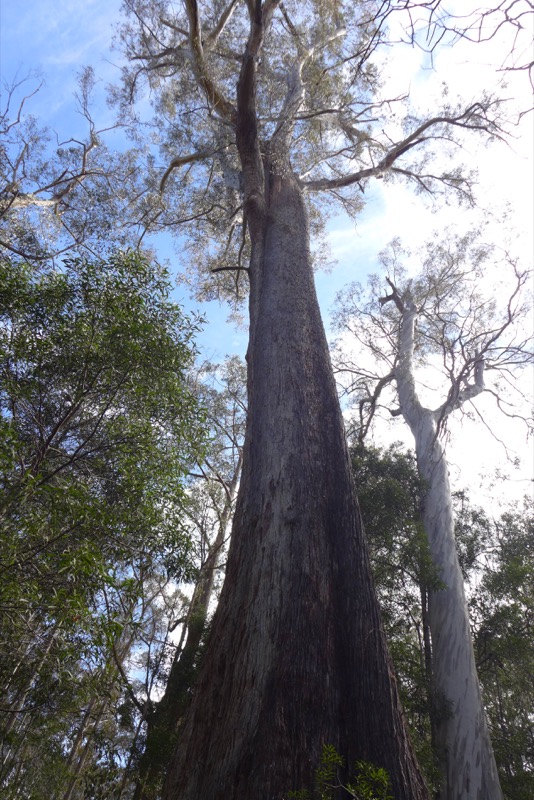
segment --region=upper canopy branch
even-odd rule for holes
[[[166,170],[160,181],[160,192],[163,192],[167,181],[172,171],[187,164],[200,161],[205,159],[214,154],[214,151],[200,151],[184,156],[179,156],[173,159]]]
[[[389,277],[386,277],[386,281],[390,286],[392,290],[391,294],[379,298],[379,303],[380,307],[381,307],[390,301],[393,301],[401,314],[404,313],[405,307],[396,287]]]
[[[281,144],[285,148],[305,100],[305,89],[302,78],[303,69],[307,62],[313,58],[317,52],[346,34],[346,30],[340,26],[330,35],[320,40],[316,45],[305,46],[304,37],[292,20],[283,3],[279,3],[283,18],[290,33],[298,55],[287,75],[288,87],[276,130],[271,140],[275,146]]]
[[[263,219],[265,198],[264,197],[265,179],[262,154],[258,132],[258,118],[256,104],[257,61],[262,47],[266,31],[270,25],[273,13],[281,0],[268,0],[263,4],[258,0],[247,0],[250,20],[249,34],[243,59],[237,89],[237,108],[236,141],[243,173],[244,207],[249,223],[249,230],[253,236],[256,231],[256,222]]]
[[[477,352],[472,363],[474,376],[474,383],[468,383],[464,374],[470,370],[471,364],[466,364],[464,369],[458,378],[452,382],[447,399],[435,412],[435,416],[438,421],[438,429],[443,421],[449,414],[458,409],[467,401],[473,399],[485,390],[484,379],[484,358]]]
[[[523,70],[528,72],[532,84],[534,66],[531,44],[531,16],[534,12],[534,3],[530,0],[499,0],[488,7],[468,8],[456,13],[439,0],[414,0],[414,2],[393,3],[389,0],[383,0],[376,17],[378,26],[383,27],[387,21],[387,17],[397,12],[408,13],[408,23],[404,28],[409,42],[427,52],[432,54],[442,42],[453,43],[460,39],[475,43],[487,42],[499,37],[499,43],[508,41],[509,50],[503,50],[503,70]],[[412,11],[422,12],[416,16]]]
[[[217,42],[220,36],[224,30],[232,15],[239,0],[232,0],[223,10],[218,21],[212,31],[211,31],[205,36],[204,43],[204,47],[211,49]]]
[[[212,109],[221,117],[232,124],[236,123],[236,110],[234,106],[224,95],[222,91],[217,85],[206,63],[203,44],[201,24],[198,7],[196,0],[184,0],[189,24],[189,30],[188,34],[189,44],[193,59],[194,70],[198,84],[203,90]],[[227,9],[228,13],[224,23],[218,23],[222,30],[233,10],[235,3],[231,3],[232,8]]]
[[[3,154],[2,177],[5,182],[0,188],[0,218],[11,211],[32,207],[51,207],[58,216],[64,210],[66,199],[73,190],[87,179],[104,175],[104,170],[100,167],[94,167],[90,164],[92,152],[96,150],[100,144],[99,137],[109,129],[97,130],[89,108],[89,94],[94,82],[92,70],[85,70],[79,80],[81,91],[75,95],[78,103],[78,109],[86,121],[89,129],[86,140],[71,138],[66,141],[57,141],[57,165],[55,173],[48,181],[44,180],[36,188],[25,190],[21,188],[28,182],[28,169],[37,141],[35,133],[25,125],[21,116],[25,102],[40,90],[42,83],[34,91],[23,97],[19,105],[17,116],[11,123],[8,118],[9,106],[13,92],[20,86],[21,82],[8,89],[6,108],[0,115],[0,129],[8,144],[16,148],[14,155],[10,157],[9,147],[5,147]],[[10,142],[5,135],[17,127],[21,129]],[[64,165],[67,154],[70,162],[65,168]],[[41,135],[47,135],[42,130]]]
[[[418,312],[409,291],[401,297],[396,286],[390,278],[385,278],[392,290],[391,294],[378,298],[381,307],[392,300],[401,315],[401,320],[398,341],[398,361],[395,372],[402,412],[407,416],[411,415],[407,401],[411,404],[420,405],[415,389],[415,383],[413,375],[413,362],[415,326],[415,320]],[[433,413],[438,423],[438,430],[445,417],[460,407],[467,401],[484,391],[484,359],[482,354],[476,351],[474,358],[468,358],[458,377],[451,376],[451,384],[446,401]],[[466,380],[472,368],[474,375],[474,382],[470,383]],[[442,347],[446,348],[446,338],[442,343]]]
[[[359,411],[360,423],[358,431],[358,440],[362,443],[367,435],[374,418],[379,398],[383,390],[386,386],[394,381],[395,377],[394,371],[391,372],[377,380],[373,391],[368,391],[368,396],[361,398],[359,402]]]
[[[403,155],[415,147],[435,138],[432,130],[439,126],[451,126],[471,130],[485,131],[501,138],[503,133],[497,123],[488,116],[489,109],[493,104],[474,103],[457,116],[440,116],[432,118],[421,124],[407,137],[389,149],[384,157],[374,166],[365,168],[356,172],[334,178],[324,178],[308,181],[301,181],[303,188],[310,191],[317,191],[343,188],[358,183],[366,178],[380,175],[392,168],[396,161]]]
[[[418,395],[415,382],[414,371],[415,329],[418,312],[410,292],[406,290],[401,297],[396,286],[388,276],[387,281],[392,290],[391,294],[378,300],[381,307],[392,300],[402,316],[398,333],[396,359],[394,372],[401,412],[409,425],[413,426],[423,411],[423,407]]]

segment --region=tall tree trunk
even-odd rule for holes
[[[89,716],[85,718],[82,724],[82,738],[86,734],[86,742],[82,749],[80,746],[81,742],[77,743],[76,751],[73,756],[78,758],[69,780],[67,788],[63,795],[62,800],[72,800],[79,781],[90,753],[92,743],[92,739],[95,735],[108,705],[108,700],[106,699],[96,706],[97,710],[96,715],[93,720],[90,732],[86,733],[88,729]],[[92,699],[90,709],[92,710],[96,702]]]
[[[385,768],[390,776],[396,800],[417,800],[427,797],[407,736],[375,598],[333,374],[313,282],[307,219],[302,195],[289,170],[270,173],[267,162],[264,228],[249,219],[253,248],[250,270],[250,342],[247,356],[249,405],[242,474],[225,581],[189,714],[164,791],[166,800],[242,800],[246,798],[281,800],[290,790],[312,789],[323,744],[333,745],[351,767],[360,758]]]
[[[401,411],[414,436],[419,474],[426,486],[422,516],[432,559],[443,587],[429,590],[428,605],[428,619],[431,633],[434,707],[433,727],[443,779],[441,800],[503,800],[478,680],[462,573],[458,559],[454,534],[454,518],[446,458],[438,437],[438,425],[444,410],[434,411],[422,407],[416,392],[413,371],[414,329],[417,311],[410,297],[400,299],[395,290],[392,298],[401,312],[398,364],[395,373]]]
[[[454,534],[454,520],[447,465],[442,448],[436,437],[436,421],[424,413],[416,440],[416,451],[421,476],[427,483],[423,520],[429,543],[433,563],[438,569],[443,588],[429,591],[429,621],[432,638],[433,662],[433,679],[436,743],[444,780],[442,796],[445,800],[501,800],[502,796],[477,675],[463,577],[457,555]]]

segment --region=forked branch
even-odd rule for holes
[[[209,69],[204,56],[204,49],[199,11],[196,0],[185,0],[185,6],[189,24],[188,38],[191,51],[196,79],[199,85],[203,90],[210,106],[220,117],[233,125],[236,121],[236,110],[232,103],[227,99],[215,80]],[[222,30],[233,10],[233,6],[228,12],[228,16],[224,23],[219,22]]]
[[[483,131],[502,139],[504,134],[497,122],[488,116],[488,111],[492,104],[474,103],[463,112],[455,117],[441,116],[435,117],[424,122],[406,138],[389,149],[384,157],[374,166],[365,168],[356,172],[334,178],[322,178],[314,180],[301,182],[303,188],[309,191],[317,191],[339,189],[359,183],[366,178],[379,177],[392,168],[399,158],[414,148],[435,138],[434,130],[442,126],[451,126],[468,130]],[[418,177],[413,173],[405,173],[412,177]]]

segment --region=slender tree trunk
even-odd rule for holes
[[[77,743],[77,747],[75,755],[78,759],[71,776],[66,790],[61,800],[72,800],[75,792],[76,786],[81,776],[90,752],[91,744],[91,740],[94,736],[97,730],[108,704],[107,700],[100,703],[97,707],[97,713],[92,725],[91,730],[87,735],[85,744],[80,753],[80,743]],[[82,737],[88,728],[88,718],[86,717],[82,724]],[[90,707],[93,707],[93,700]]]
[[[175,745],[180,722],[186,712],[191,696],[191,690],[194,682],[195,668],[206,624],[208,603],[204,601],[205,592],[197,590],[205,588],[197,585],[191,604],[187,625],[187,635],[185,645],[172,664],[164,695],[147,718],[147,733],[145,749],[139,764],[139,774],[133,800],[151,800],[159,795],[162,778],[171,758]]]
[[[11,734],[16,734],[13,744],[7,745],[2,752],[0,762],[0,780],[7,782],[8,777],[15,768],[18,773],[17,758],[21,751],[24,752],[26,737],[32,723],[26,724],[29,715],[24,709],[27,698],[39,677],[42,669],[48,657],[62,623],[57,621],[47,635],[43,644],[43,649],[37,662],[34,666],[31,674],[27,676],[22,686],[18,688],[18,693],[12,702],[12,706],[6,714],[6,724],[0,732],[7,743]]]
[[[424,669],[427,697],[427,703],[430,726],[430,736],[431,750],[432,754],[436,754],[438,750],[436,724],[436,711],[434,705],[434,687],[433,666],[431,636],[428,608],[429,600],[429,596],[428,589],[421,587],[421,602],[423,633],[424,663]]]
[[[25,622],[25,626],[30,632],[31,639],[26,645],[23,654],[21,655],[8,676],[6,676],[5,683],[2,689],[2,695],[4,698],[4,703],[8,693],[16,679],[19,671],[27,662],[28,658],[33,650],[35,649],[35,640],[38,632],[32,628],[32,621],[37,617],[37,612],[33,611]]]
[[[457,555],[454,534],[454,521],[447,465],[442,448],[436,437],[436,424],[425,414],[416,443],[417,457],[421,476],[427,483],[423,519],[429,542],[432,559],[445,588],[429,591],[429,622],[432,635],[436,743],[444,777],[442,796],[447,800],[500,800],[502,795],[478,680],[462,574]]]
[[[202,641],[206,628],[209,606],[213,591],[215,575],[229,525],[241,470],[241,458],[239,458],[232,480],[226,487],[225,503],[221,513],[217,535],[210,549],[209,555],[202,567],[193,595],[187,617],[185,646],[175,656],[163,696],[147,719],[147,730],[145,751],[139,762],[139,774],[133,800],[151,800],[159,795],[164,774],[168,767],[176,741],[179,726],[189,706],[196,668]]]
[[[253,253],[251,262],[250,341],[247,357],[249,405],[243,467],[224,586],[212,627],[196,690],[164,792],[166,800],[245,800],[280,800],[292,790],[312,789],[323,744],[333,745],[351,767],[358,758],[384,767],[390,776],[396,800],[421,800],[428,797],[408,740],[373,589],[338,399],[313,282],[306,215],[301,191],[289,172],[270,175],[267,163],[266,213],[262,236],[251,219]]]
[[[96,703],[96,697],[93,696],[90,701],[78,728],[75,738],[70,749],[70,751],[65,763],[65,766],[70,770],[78,756],[83,740],[85,734],[92,716],[93,710]]]
[[[21,750],[17,754],[17,761],[16,768],[13,775],[9,776],[9,789],[7,789],[7,781],[4,781],[2,776],[0,773],[0,789],[4,788],[11,793],[7,796],[15,798],[23,796],[24,776],[20,777],[26,764],[27,766],[30,749],[25,740],[21,745]]]
[[[443,779],[441,800],[501,800],[502,796],[477,675],[462,573],[457,555],[454,533],[454,519],[447,463],[438,436],[439,412],[424,408],[417,397],[413,372],[414,328],[417,312],[410,298],[400,299],[395,292],[392,296],[402,314],[399,344],[399,359],[395,374],[401,411],[414,436],[419,474],[426,486],[422,516],[432,559],[444,587],[429,591],[428,615],[432,644],[433,696],[434,716],[433,727]]]
[[[32,673],[27,677],[23,685],[19,689],[12,707],[6,714],[7,720],[4,730],[5,737],[14,730],[20,717],[24,715],[23,709],[28,695],[38,679],[52,647],[56,639],[59,630],[61,626],[61,622],[56,622],[45,638],[44,646],[37,662],[33,669]]]
[[[127,762],[123,770],[121,781],[117,796],[117,800],[122,800],[126,793],[128,793],[128,797],[132,797],[133,792],[136,788],[131,776],[134,774],[133,765],[136,752],[137,743],[141,733],[144,723],[144,718],[140,715],[132,741]]]

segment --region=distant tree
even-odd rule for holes
[[[495,518],[471,503],[465,491],[453,494],[456,542],[459,560],[465,580],[476,662],[503,792],[508,800],[526,800],[532,792],[534,777],[533,757],[534,729],[532,687],[532,661],[534,657],[534,639],[530,634],[532,626],[533,555],[531,546],[532,504],[526,501],[524,508],[505,511]],[[428,589],[439,589],[440,583],[432,563],[422,523],[422,504],[424,485],[420,480],[414,455],[397,444],[384,450],[359,444],[350,449],[370,552],[374,578],[405,710],[420,764],[424,767],[428,785],[438,793],[440,781],[434,729],[436,709],[432,697],[432,662],[431,637],[428,620]]]
[[[534,76],[534,62],[532,58],[531,43],[534,20],[534,8],[531,0],[495,0],[491,3],[467,3],[457,9],[441,0],[404,0],[396,3],[389,0],[383,0],[375,5],[377,26],[384,26],[392,15],[402,18],[404,31],[403,40],[432,54],[444,43],[449,45],[462,40],[479,44],[499,39],[503,32],[508,35],[509,49],[503,51],[497,69],[503,72],[526,72],[532,84]]]
[[[485,390],[484,374],[499,373],[505,380],[533,360],[531,333],[522,329],[528,305],[528,272],[522,272],[508,255],[502,258],[501,280],[508,281],[508,295],[499,290],[500,303],[494,300],[495,285],[486,296],[482,279],[487,263],[497,257],[496,251],[480,243],[475,236],[455,237],[448,233],[447,238],[428,245],[420,274],[409,278],[401,263],[405,254],[397,241],[382,255],[389,294],[381,296],[382,281],[376,275],[370,279],[368,292],[353,284],[341,294],[338,322],[342,330],[354,332],[357,354],[340,357],[341,368],[350,374],[350,391],[357,393],[360,438],[365,435],[378,407],[385,404],[393,415],[402,415],[414,436],[419,476],[425,485],[422,516],[433,563],[442,586],[429,589],[428,616],[432,640],[432,672],[434,701],[442,709],[435,731],[443,778],[442,796],[448,800],[476,790],[489,798],[501,795],[478,682],[462,576],[455,545],[453,508],[446,459],[440,436],[450,415]],[[431,409],[424,404],[416,370],[434,365],[445,378],[446,399]],[[496,379],[488,390],[505,413],[514,413]]]
[[[486,529],[491,533],[487,540],[487,554],[481,578],[471,596],[470,607],[474,630],[475,654],[487,712],[491,727],[493,743],[505,797],[511,800],[528,800],[534,792],[534,640],[533,632],[534,626],[534,519],[532,500],[525,499],[525,506],[508,510],[496,519],[486,518]]]
[[[180,625],[173,625],[174,635],[180,631],[177,645],[167,642],[166,651],[172,653],[158,678],[164,693],[156,700],[149,699],[145,709],[146,731],[133,800],[149,800],[160,796],[162,783],[170,762],[191,697],[202,654],[210,618],[220,587],[242,465],[242,450],[246,417],[246,380],[244,363],[234,356],[221,364],[203,364],[195,382],[196,393],[206,413],[206,423],[209,433],[209,443],[203,459],[189,474],[187,507],[185,511],[186,525],[193,546],[196,568],[192,595],[184,598]]]
[[[401,696],[419,762],[423,767],[429,788],[435,784],[433,714],[431,690],[432,680],[432,666],[430,632],[428,618],[428,596],[430,588],[439,588],[439,580],[433,566],[421,516],[424,485],[419,476],[414,454],[397,444],[383,450],[362,444],[354,444],[351,448],[351,458],[366,535],[369,545],[372,570],[389,646],[399,684]]]
[[[52,257],[67,253],[81,253],[102,256],[109,248],[136,244],[139,238],[139,219],[142,215],[143,198],[150,185],[150,158],[147,148],[137,143],[135,148],[113,148],[111,144],[119,126],[99,129],[92,115],[92,95],[96,79],[91,67],[81,71],[75,101],[81,124],[63,140],[31,114],[31,98],[40,91],[43,83],[35,74],[3,86],[3,104],[0,108],[0,252],[37,263],[45,262]]]

